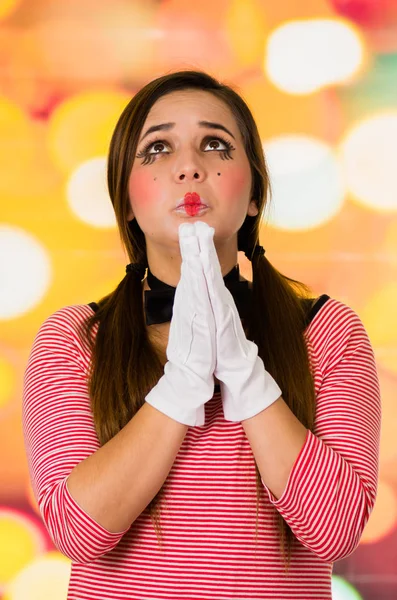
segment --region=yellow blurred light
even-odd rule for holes
[[[232,49],[241,64],[246,67],[256,62],[264,56],[266,26],[264,13],[259,3],[255,0],[233,0],[231,4],[225,20],[226,32]]]
[[[385,368],[396,374],[397,374],[397,314],[395,309],[397,297],[397,283],[391,282],[386,285],[372,294],[365,305],[360,312],[360,316],[362,319],[374,348],[374,350],[377,362]]]
[[[273,193],[273,199],[270,205],[268,222],[271,226],[287,230],[304,230],[317,227],[332,219],[339,212],[344,200],[344,189],[339,166],[331,148],[319,139],[301,135],[286,135],[268,140],[264,145],[264,152],[268,163]]]
[[[4,407],[10,400],[15,386],[15,374],[13,366],[9,362],[4,359],[0,357],[0,408]]]
[[[45,550],[46,544],[41,530],[39,529],[34,520],[27,515],[16,510],[2,507],[0,511],[0,586],[4,586],[7,583],[27,564],[34,558]]]
[[[19,228],[3,225],[0,229],[0,254],[8,259],[2,261],[0,272],[1,278],[4,288],[0,298],[0,319],[6,320],[18,317],[41,302],[47,291],[51,280],[51,265],[48,253],[38,240],[27,232]]]
[[[44,554],[27,565],[16,575],[6,588],[3,600],[65,600],[67,593],[70,578],[71,568],[71,561],[60,553],[55,551]]]
[[[312,19],[308,20],[297,20],[284,23],[275,29],[268,39],[264,67],[270,79],[277,87],[290,94],[310,94],[327,86],[348,82],[363,69],[364,59],[364,51],[360,35],[350,22],[340,19]]]
[[[84,222],[94,227],[101,228],[116,228],[117,226],[114,210],[109,196],[106,179],[106,167],[107,161],[106,157],[99,157],[87,161],[81,164],[71,175],[67,184],[67,190],[66,192],[69,205],[73,213]]]
[[[121,114],[131,97],[125,93],[114,91],[94,91],[80,94],[68,99],[56,108],[52,114],[49,121],[48,138],[49,150],[52,160],[62,171],[69,173],[81,163],[94,157],[107,155],[112,133]]]
[[[19,4],[20,4],[21,0],[0,0],[0,19],[3,19],[12,13]]]
[[[340,156],[345,170],[347,185],[353,197],[357,202],[378,212],[384,212],[397,211],[397,181],[396,177],[397,165],[397,111],[392,111],[372,116],[358,123],[349,131],[340,145]]]
[[[360,543],[376,543],[389,534],[397,524],[397,501],[396,494],[392,487],[380,479],[378,487],[377,497],[374,508],[370,516],[361,538]]]
[[[28,165],[32,162],[34,155],[35,143],[33,126],[22,110],[4,97],[0,97],[0,161],[1,167],[0,188],[0,192],[8,197],[9,191],[22,179],[26,189],[26,182],[24,179],[24,171]]]

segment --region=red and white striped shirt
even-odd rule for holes
[[[317,402],[314,434],[308,431],[305,443],[293,467],[282,496],[277,500],[265,484],[259,508],[258,537],[255,551],[256,490],[254,457],[241,423],[224,421],[220,392],[205,404],[205,426],[189,428],[165,483],[166,511],[162,510],[161,521],[164,547],[160,550],[148,509],[144,510],[128,529],[119,533],[110,533],[83,510],[69,493],[66,482],[73,467],[100,448],[90,408],[87,383],[90,355],[86,341],[78,335],[78,324],[93,313],[89,305],[66,306],[53,314],[42,324],[35,339],[25,373],[23,408],[24,435],[33,489],[45,524],[57,548],[73,560],[67,600],[207,599],[331,600],[332,563],[353,553],[374,505],[377,490],[381,411],[379,385],[373,351],[366,331],[358,315],[342,302],[324,296],[304,334],[314,375]],[[287,577],[279,549],[279,534],[274,518],[277,510],[291,527],[298,541]]]

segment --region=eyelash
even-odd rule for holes
[[[160,139],[155,140],[147,143],[140,153],[135,157],[140,158],[144,158],[144,160],[141,164],[143,165],[148,164],[152,164],[155,159],[153,158],[160,154],[164,154],[164,152],[154,153],[148,153],[149,148],[157,143],[161,143],[167,145],[167,141]],[[208,142],[216,140],[216,141],[220,141],[226,146],[226,150],[219,150],[215,149],[216,152],[220,152],[222,160],[233,158],[231,156],[231,151],[235,149],[231,143],[227,140],[220,136],[213,137],[211,136],[207,136],[204,141]]]

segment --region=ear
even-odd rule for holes
[[[128,206],[127,217],[127,221],[132,221],[134,218],[134,214],[130,205]]]
[[[247,215],[250,216],[255,216],[257,215],[259,211],[255,200],[251,200],[249,206],[248,205]]]

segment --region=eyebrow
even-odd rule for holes
[[[161,124],[157,125],[154,125],[149,128],[142,137],[139,143],[146,137],[150,134],[157,131],[167,131],[171,129],[175,126],[176,122],[170,122]],[[217,129],[222,130],[229,134],[233,139],[235,139],[234,135],[224,126],[222,124],[213,122],[205,121],[199,121],[198,124],[199,127],[204,128]]]

